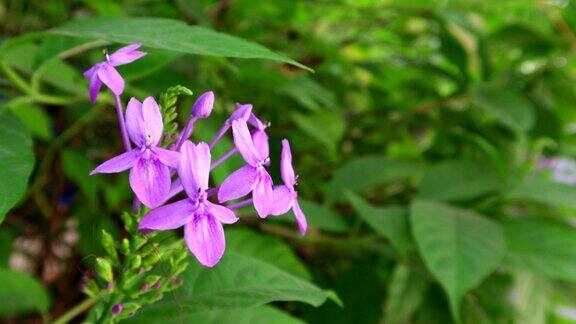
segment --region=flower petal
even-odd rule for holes
[[[227,120],[225,124],[231,125],[233,121],[238,120],[242,120],[247,121],[250,116],[252,109],[252,105],[250,104],[240,104],[236,103],[236,109]]]
[[[180,158],[177,170],[179,177],[183,187],[187,194],[190,198],[195,199],[198,195],[198,186],[194,174],[193,166],[194,154],[194,150],[195,146],[192,142],[187,140],[183,144],[180,150]]]
[[[111,65],[116,66],[126,64],[134,61],[146,55],[148,53],[136,50],[142,45],[138,43],[136,43],[121,48],[116,51],[110,55],[108,61]]]
[[[239,198],[246,195],[251,192],[255,185],[258,173],[257,169],[249,165],[246,165],[229,175],[220,186],[218,192],[218,198],[219,202],[223,202]]]
[[[223,227],[221,223],[216,218],[209,214],[205,213],[196,213],[190,222],[185,225],[184,230],[184,238],[188,247],[192,253],[198,260],[201,264],[207,267],[212,267],[216,265],[224,254],[225,246],[225,239]]]
[[[146,140],[144,129],[144,122],[142,112],[142,103],[135,98],[133,96],[127,104],[126,113],[126,123],[128,134],[133,142],[138,146],[145,146]]]
[[[151,210],[140,220],[138,228],[141,230],[171,230],[183,226],[190,221],[197,207],[190,199],[187,198],[182,200]]]
[[[197,185],[200,189],[204,191],[208,189],[210,167],[211,163],[211,155],[209,145],[203,142],[201,142],[196,145],[193,145],[194,149],[193,150],[192,168],[195,181]]]
[[[134,166],[136,160],[142,155],[139,149],[135,149],[130,151],[123,153],[108,160],[103,163],[91,171],[90,175],[101,173],[118,173],[126,170]]]
[[[212,203],[208,201],[204,202],[209,213],[213,215],[219,222],[227,224],[231,224],[236,222],[239,218],[235,216],[234,212],[228,208],[224,206]]]
[[[261,170],[255,185],[252,193],[253,201],[254,206],[258,214],[261,218],[265,218],[269,215],[272,208],[273,200],[274,196],[273,195],[272,180],[269,174],[265,170]]]
[[[269,150],[268,137],[264,130],[265,129],[257,129],[252,135],[252,139],[258,155],[261,159],[265,159],[269,157]]]
[[[96,102],[98,94],[99,94],[102,84],[96,72],[90,77],[89,86],[89,94],[91,102],[94,103]]]
[[[254,167],[258,166],[260,159],[257,152],[247,125],[245,121],[241,120],[236,120],[232,122],[233,137],[236,147],[246,162]]]
[[[139,200],[145,205],[150,208],[154,208],[158,206],[166,200],[170,191],[171,181],[169,168],[161,163],[159,160],[154,157],[138,159],[131,170],[129,179],[130,185]]]
[[[97,73],[100,79],[115,95],[119,96],[123,92],[124,88],[124,81],[120,74],[116,70],[113,66],[107,63],[102,63]]]
[[[152,147],[151,149],[152,151],[156,156],[163,164],[173,168],[177,168],[179,161],[180,157],[180,153],[175,151],[170,150],[159,147]]]
[[[294,170],[292,164],[292,158],[290,146],[288,140],[284,139],[283,138],[282,142],[281,169],[280,167],[282,181],[289,187],[293,187],[295,185],[296,181]]]
[[[156,146],[159,142],[162,136],[163,128],[163,122],[159,107],[153,97],[147,97],[142,104],[142,115],[144,123],[143,125],[147,142],[150,141],[149,143]]]
[[[293,205],[294,197],[293,191],[284,185],[274,187],[273,191],[272,208],[270,214],[278,216],[278,215],[282,215],[288,212]]]
[[[295,199],[292,207],[299,230],[301,235],[304,236],[306,232],[307,228],[307,221],[305,216],[301,209],[297,199]]]

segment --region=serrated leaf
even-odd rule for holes
[[[411,207],[411,218],[413,235],[420,253],[427,267],[447,293],[453,318],[458,322],[460,318],[460,303],[465,294],[471,289],[475,287],[494,270],[499,263],[505,252],[505,243],[502,231],[498,224],[472,211],[454,207],[440,203],[422,200],[416,200]]]
[[[410,243],[410,237],[408,219],[408,212],[406,208],[399,206],[375,207],[370,204],[351,192],[347,192],[348,197],[355,211],[374,231],[388,239],[391,243],[402,255],[406,255],[408,247]]]
[[[3,301],[0,304],[0,318],[12,315],[16,315],[37,312],[45,312],[49,309],[50,302],[48,293],[38,280],[24,273],[5,269],[0,269],[0,280],[2,283],[2,289],[0,289],[0,299]]]
[[[188,25],[181,21],[163,18],[118,18],[98,17],[73,21],[59,27],[51,29],[47,33],[70,36],[104,40],[126,44],[139,42],[148,47],[201,55],[240,58],[254,58],[265,59],[288,63],[310,71],[309,68],[285,56],[276,53],[258,44],[239,38],[202,27]]]
[[[32,140],[29,134],[25,131],[24,127],[11,113],[4,111],[0,111],[0,223],[2,222],[6,214],[18,201],[24,193],[26,189],[29,177],[32,171],[34,163],[34,157],[32,149]]]
[[[458,201],[476,198],[499,189],[500,185],[499,179],[495,172],[486,166],[476,162],[459,160],[453,161],[445,161],[433,166],[423,177],[418,190],[418,196],[422,198],[445,201]]]
[[[510,220],[502,223],[508,248],[504,261],[510,266],[538,273],[551,278],[562,279],[576,282],[576,230],[571,226],[549,220],[539,219],[523,219],[519,220]]]

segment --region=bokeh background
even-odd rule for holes
[[[247,215],[226,237],[265,241],[256,250],[277,244],[290,272],[336,292],[345,307],[329,300],[319,308],[291,302],[274,303],[274,307],[305,323],[450,323],[460,316],[463,323],[575,323],[576,319],[576,232],[573,228],[576,205],[576,3],[569,0],[515,1],[287,0],[59,1],[0,1],[1,42],[85,17],[165,17],[203,26],[256,42],[309,66],[314,72],[277,62],[196,56],[147,48],[148,57],[119,69],[128,82],[126,94],[139,97],[158,95],[172,85],[185,85],[197,94],[210,89],[216,93],[215,117],[197,124],[195,139],[209,139],[237,102],[252,103],[257,114],[271,123],[271,159],[279,160],[281,138],[290,139],[299,180],[298,192],[310,224],[308,236],[300,237],[289,216],[263,222]],[[55,317],[84,299],[80,287],[82,275],[90,270],[92,256],[103,254],[97,235],[104,228],[118,238],[124,235],[118,215],[132,205],[126,175],[87,177],[89,170],[108,157],[122,150],[112,105],[92,106],[87,99],[87,84],[80,73],[102,58],[102,46],[41,66],[42,57],[58,51],[59,42],[24,42],[1,56],[0,64],[9,68],[0,72],[0,105],[18,118],[33,138],[35,161],[28,188],[17,207],[8,213],[0,229],[0,266],[28,273],[46,288],[50,306],[44,313]],[[22,88],[7,71],[41,85],[44,96],[26,100]],[[16,313],[3,309],[7,323],[40,322],[43,318],[27,308]],[[237,157],[216,170],[212,176],[217,183],[242,164]],[[185,123],[194,96],[179,101],[179,121]],[[0,287],[0,303],[11,296]],[[73,103],[61,103],[60,98],[74,98]],[[163,297],[178,304],[177,295]],[[271,168],[278,181],[278,167]],[[225,151],[227,142],[214,156]]]

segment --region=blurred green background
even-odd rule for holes
[[[519,1],[282,0],[58,1],[3,0],[0,4],[2,42],[88,16],[117,17],[164,17],[206,27],[256,42],[310,67],[314,72],[278,62],[190,55],[145,47],[148,57],[119,69],[128,82],[126,93],[132,96],[158,95],[176,83],[192,89],[196,95],[210,89],[216,92],[215,117],[197,124],[195,139],[209,139],[237,102],[252,103],[257,114],[271,123],[271,158],[279,160],[281,138],[290,139],[299,180],[299,195],[310,224],[308,236],[300,238],[289,217],[262,222],[249,218],[226,233],[231,242],[245,234],[274,241],[286,255],[289,271],[337,293],[345,307],[329,301],[317,308],[290,302],[276,302],[274,306],[307,323],[450,323],[460,318],[465,323],[576,323],[576,160],[576,4],[569,0]],[[120,150],[114,110],[105,97],[102,110],[87,101],[87,83],[80,74],[101,57],[103,44],[76,55],[62,55],[46,64],[45,59],[70,48],[69,40],[27,41],[23,38],[0,56],[0,105],[18,118],[32,138],[36,161],[27,192],[18,207],[8,213],[0,230],[0,265],[33,274],[49,291],[44,311],[57,316],[83,299],[79,284],[91,256],[103,254],[96,238],[101,227],[122,238],[118,215],[132,203],[126,176],[87,177],[90,168]],[[10,315],[9,323],[39,322],[41,317],[24,311],[15,315],[0,308],[0,314]],[[242,163],[238,157],[216,170],[212,176],[217,184]],[[193,96],[180,101],[179,122],[186,121]],[[28,80],[44,95],[28,96],[17,78]],[[11,134],[1,131],[10,121],[2,118],[0,133],[8,143]],[[272,167],[273,176],[279,180],[277,166]],[[221,146],[215,156],[226,150]]]

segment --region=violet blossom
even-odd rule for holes
[[[267,217],[270,213],[273,197],[272,178],[264,167],[269,164],[268,136],[262,131],[256,131],[253,138],[245,120],[233,120],[232,126],[234,141],[236,147],[244,159],[247,163],[247,165],[230,174],[219,187],[218,194],[219,201],[223,202],[239,198],[246,195],[251,192],[255,209],[261,218]]]
[[[105,173],[117,173],[130,169],[129,183],[132,189],[140,201],[145,205],[151,208],[157,207],[166,200],[169,193],[171,184],[170,167],[177,168],[180,153],[165,149],[158,146],[162,136],[163,128],[163,123],[160,110],[154,98],[148,96],[142,104],[134,98],[129,101],[126,112],[127,132],[136,148],[110,159],[94,169],[90,174]]]
[[[307,221],[305,216],[301,209],[297,199],[298,194],[294,187],[297,183],[297,177],[295,174],[292,163],[292,156],[289,142],[283,138],[282,143],[281,170],[281,175],[284,185],[276,186],[274,187],[273,196],[273,206],[271,212],[272,215],[282,215],[292,208],[301,235],[305,235],[307,227]]]
[[[202,142],[196,145],[187,140],[182,146],[177,170],[181,182],[188,197],[184,199],[155,209],[147,213],[139,223],[139,230],[171,230],[184,226],[184,239],[189,249],[202,265],[212,267],[218,263],[225,250],[225,238],[222,224],[229,224],[234,223],[238,220],[233,211],[223,206],[209,202],[207,195],[211,158],[210,148],[206,143]]]
[[[142,44],[136,43],[121,48],[110,55],[106,54],[106,60],[98,63],[93,66],[88,70],[84,72],[84,77],[90,81],[89,90],[90,98],[93,103],[97,101],[96,100],[102,84],[106,85],[117,97],[124,91],[124,80],[114,67],[130,63],[146,55],[147,53],[137,50]]]

